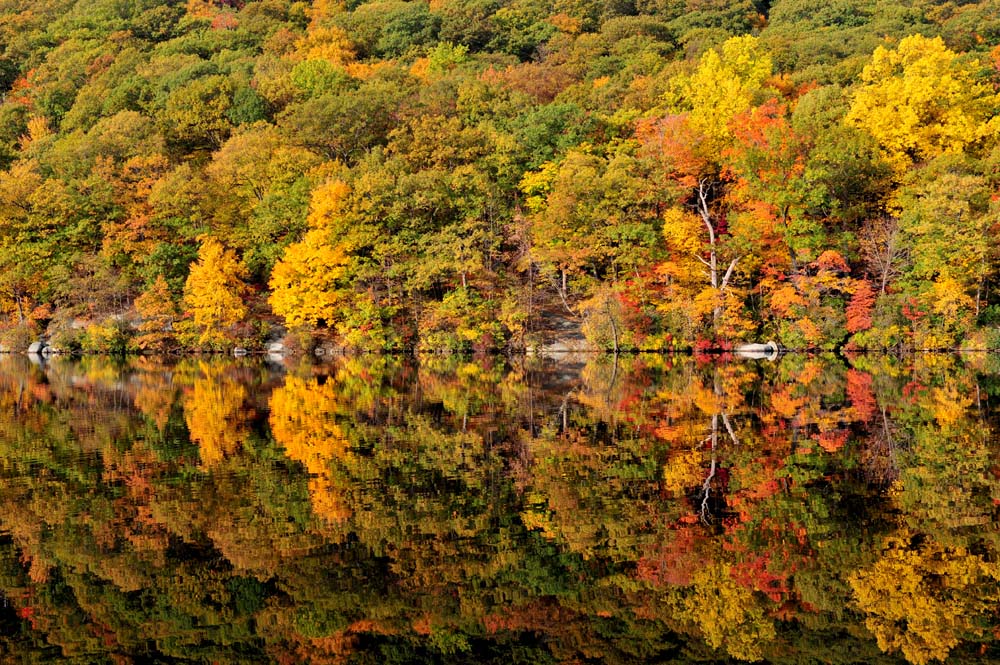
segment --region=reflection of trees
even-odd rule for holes
[[[246,387],[236,379],[226,375],[224,364],[200,362],[196,370],[184,401],[185,418],[192,442],[198,443],[202,466],[209,468],[238,452],[246,436],[246,423],[249,415],[244,411],[244,403],[247,397]]]
[[[123,366],[98,359],[33,368],[0,359],[0,402],[12,417],[0,420],[0,520],[11,541],[0,543],[0,585],[26,628],[78,661],[100,661],[109,649],[139,659],[339,661],[377,652],[387,659],[472,660],[487,650],[501,658],[520,650],[530,660],[629,662],[685,658],[669,645],[684,641],[690,659],[766,659],[772,662],[808,662],[835,648],[872,663],[901,654],[912,661],[962,656],[970,639],[992,644],[999,544],[992,529],[999,492],[987,400],[974,401],[976,379],[958,364],[845,366],[834,358],[790,357],[776,364],[663,362],[647,358],[597,359],[585,369],[553,374],[527,362],[516,366],[438,358],[418,369],[397,360],[354,358],[323,367],[304,364],[285,377],[224,360],[164,365],[145,360]],[[877,638],[862,644],[850,637],[867,631]]]
[[[1000,568],[963,548],[945,547],[928,538],[903,531],[887,538],[880,558],[871,566],[852,574],[849,579],[859,607],[865,614],[865,625],[876,636],[880,648],[887,651],[902,651],[907,660],[918,665],[934,660],[944,660],[962,638],[982,636],[981,620],[992,612],[1000,595]]]
[[[302,463],[310,475],[309,490],[315,512],[323,518],[335,522],[347,519],[352,513],[342,489],[338,487],[337,476],[331,466],[350,462],[349,442],[335,420],[337,412],[337,387],[332,383],[319,384],[315,379],[309,382],[294,376],[289,376],[283,385],[272,393],[270,405],[270,425],[273,436],[289,457]]]

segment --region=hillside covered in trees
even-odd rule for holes
[[[1000,346],[1000,254],[993,240],[1000,220],[1000,6],[995,1],[869,0],[603,0],[314,0],[0,0],[0,339],[15,350],[44,334],[61,350],[207,348],[259,345],[287,330],[362,349],[484,350],[529,348],[563,329],[602,349],[667,349],[772,337],[788,348],[909,349]]]

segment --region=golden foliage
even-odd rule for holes
[[[965,61],[946,47],[940,36],[932,39],[918,34],[903,39],[894,51],[878,46],[861,76],[864,84],[855,94],[845,121],[869,132],[880,144],[887,159],[900,173],[915,161],[926,160],[945,153],[958,153],[978,140],[1000,132],[1000,118],[988,119],[999,98],[987,84],[977,80],[978,63]]]
[[[702,238],[704,231],[704,225],[700,218],[693,213],[676,208],[671,208],[664,214],[662,230],[668,248],[672,251],[687,257],[692,257],[699,254],[704,248],[704,242]],[[694,264],[689,260],[689,266]]]
[[[762,88],[772,71],[772,59],[760,49],[756,38],[746,35],[730,38],[721,47],[721,52],[713,49],[703,55],[697,70],[690,76],[675,80],[677,100],[676,107],[679,111],[688,110],[688,123],[695,132],[702,135],[719,150],[732,138],[730,122],[734,117],[750,108],[756,95]]]
[[[334,419],[337,408],[337,389],[333,381],[322,384],[315,380],[308,380],[289,375],[283,386],[275,390],[270,399],[270,426],[275,439],[285,449],[287,456],[302,463],[310,474],[309,487],[310,496],[315,513],[328,521],[339,522],[348,519],[352,513],[347,497],[338,485],[331,464],[334,460],[344,461],[352,457],[349,442],[341,428]]]
[[[200,371],[191,388],[184,396],[185,420],[192,440],[198,444],[201,462],[204,467],[213,467],[239,451],[246,436],[246,413],[243,407],[247,397],[246,387],[241,383],[223,375],[221,369],[201,361],[198,365]]]
[[[705,472],[702,468],[703,454],[694,448],[671,455],[663,466],[662,475],[664,489],[676,497],[684,496],[689,489],[698,485],[704,480]]]
[[[317,187],[312,193],[310,201],[310,209],[307,221],[310,227],[314,229],[330,229],[336,218],[346,212],[352,190],[348,184],[338,179],[333,179]]]
[[[347,258],[341,247],[331,245],[326,232],[314,229],[307,232],[304,240],[287,247],[283,257],[273,270],[269,284],[272,291],[269,301],[274,313],[283,317],[287,325],[294,327],[307,325],[316,326],[322,324],[330,325],[335,319],[342,298],[337,289],[337,282],[344,275]]]
[[[355,57],[353,46],[349,37],[341,28],[329,26],[327,27],[316,27],[310,30],[307,35],[296,42],[294,52],[297,60],[325,60],[336,66],[344,66],[354,61]]]
[[[870,567],[851,575],[849,581],[858,605],[866,615],[866,625],[876,637],[880,648],[886,651],[901,651],[909,662],[922,665],[932,660],[944,660],[963,636],[979,634],[975,621],[978,615],[991,611],[999,596],[997,592],[997,567],[961,547],[949,548],[905,532],[887,539],[882,557]]]
[[[716,563],[705,567],[693,576],[693,593],[685,601],[685,615],[691,618],[702,632],[707,643],[714,648],[725,648],[730,655],[738,659],[754,661],[763,658],[762,646],[774,639],[777,634],[772,621],[767,617],[752,591],[740,585],[731,577],[729,565]]]
[[[199,331],[198,344],[214,344],[231,340],[230,328],[244,319],[248,312],[245,302],[246,286],[243,279],[247,273],[232,251],[225,249],[218,240],[209,236],[203,239],[196,262],[192,265],[184,290],[184,303],[189,309],[196,327]]]

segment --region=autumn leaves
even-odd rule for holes
[[[754,38],[731,39],[719,50],[706,53],[693,74],[675,79],[672,115],[640,125],[639,136],[674,198],[662,220],[668,258],[657,268],[666,292],[660,309],[690,332],[706,325],[716,339],[732,341],[763,331],[791,348],[829,348],[846,342],[864,348],[949,348],[958,345],[986,346],[996,343],[974,333],[997,259],[988,240],[1000,218],[994,195],[1000,97],[983,77],[977,62],[947,50],[942,40],[915,35],[902,40],[896,48],[878,47],[855,90],[839,92],[832,88],[790,90],[771,74],[771,61]]]

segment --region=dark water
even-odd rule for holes
[[[844,359],[792,356],[774,362],[697,362],[681,357],[594,358],[587,364],[429,359],[420,365],[376,357],[283,367],[254,360],[190,359],[174,363],[138,359],[124,366],[98,357],[34,366],[19,356],[0,360],[0,661],[104,663],[683,663],[764,660],[775,663],[1000,662],[1000,456],[996,429],[1000,363],[993,356]]]

